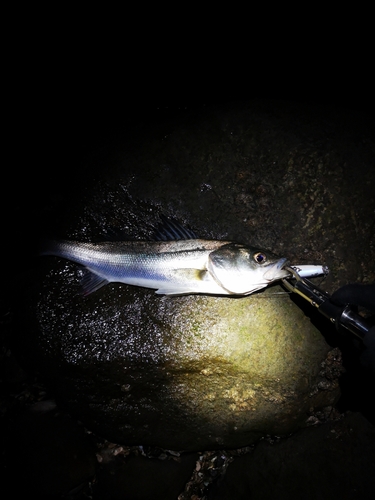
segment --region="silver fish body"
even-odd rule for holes
[[[155,289],[157,294],[176,295],[189,294],[248,295],[290,274],[282,268],[287,264],[287,259],[278,257],[272,253],[234,242],[196,239],[185,239],[169,241],[139,241],[88,243],[73,241],[52,242],[41,254],[58,256],[82,265],[86,270],[83,279],[83,287],[86,294],[90,293],[110,282],[117,282]]]

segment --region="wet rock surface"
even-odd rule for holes
[[[98,238],[109,229],[136,239],[148,238],[158,222],[160,213],[171,215],[191,227],[202,237],[239,240],[269,248],[296,263],[325,263],[332,272],[321,286],[331,292],[347,282],[374,282],[374,160],[373,123],[342,112],[328,112],[303,106],[256,102],[218,108],[146,126],[138,124],[136,133],[120,135],[85,155],[85,161],[64,172],[28,215],[18,200],[20,217],[33,234],[89,240]],[[48,393],[62,401],[61,411],[70,410],[75,419],[80,412],[96,431],[104,428],[97,424],[95,412],[106,402],[114,408],[113,399],[129,395],[127,383],[113,387],[112,381],[120,372],[111,370],[105,359],[112,347],[97,332],[119,331],[113,325],[124,324],[122,315],[131,310],[134,319],[146,310],[148,331],[161,332],[165,309],[155,308],[155,297],[146,290],[132,290],[133,303],[128,302],[128,287],[114,285],[84,302],[78,295],[79,273],[74,265],[48,260],[42,264],[23,260],[28,270],[26,293],[17,288],[14,302],[8,295],[5,299],[6,346],[31,373],[38,372],[48,387]],[[373,386],[352,355],[352,339],[338,338],[335,330],[297,299],[245,298],[249,303],[248,313],[259,301],[286,304],[279,321],[290,331],[289,320],[296,335],[287,342],[291,358],[304,362],[307,349],[313,357],[310,367],[294,372],[292,388],[304,402],[300,411],[293,409],[296,422],[303,416],[310,422],[319,422],[317,412],[308,408],[306,396],[311,393],[315,407],[335,404],[341,363],[332,362],[332,349],[338,346],[343,353],[346,373],[341,379],[343,393],[337,409],[359,409],[374,423],[370,403]],[[332,483],[324,490],[324,484],[341,473],[345,476],[354,468],[358,473],[348,487],[365,493],[374,463],[369,444],[373,443],[373,427],[360,418],[351,424],[356,430],[348,441],[338,439],[332,442],[332,457],[341,456],[340,466],[325,475],[323,455],[315,454],[322,491],[331,491]],[[89,445],[83,455],[91,456],[76,485],[65,485],[66,491],[85,485],[75,496],[103,495],[100,484],[113,488],[112,498],[117,498],[124,482],[126,465],[119,462],[129,456],[119,451],[111,476],[117,478],[112,482],[97,470],[105,466],[100,462],[92,469],[93,450]],[[236,477],[235,468],[241,457],[236,458],[228,464],[228,483],[214,491],[209,485],[220,477],[219,471],[211,482],[195,468],[195,488],[187,489],[187,471],[181,472],[181,498],[204,497],[211,488],[211,498],[224,498],[238,480],[244,486],[234,491],[247,493],[246,485],[255,479],[242,464],[240,477]],[[293,449],[294,437],[300,450],[314,450],[314,432],[318,447],[324,448],[327,435],[317,427],[312,427],[282,441]],[[3,407],[7,419],[13,398],[25,381],[15,362],[5,363],[16,379]],[[194,383],[197,388],[208,379],[217,382],[215,364],[209,362],[207,372],[197,369]],[[208,297],[179,298],[175,303],[195,305],[191,310],[208,311]],[[93,348],[95,363],[86,364],[85,383],[78,362],[85,349],[83,341]],[[273,478],[273,463],[262,441],[257,447],[265,465],[264,477]],[[368,459],[366,467],[360,469],[353,456],[346,459],[348,447],[358,447]],[[292,396],[289,388],[282,387],[268,394],[273,405]],[[258,475],[252,494],[257,499],[273,493]],[[232,392],[218,409],[226,411],[225,402],[237,407],[250,399]],[[89,401],[90,385],[99,373],[104,382],[97,393],[100,398]],[[279,482],[287,491],[296,492],[288,477],[290,469],[284,467]],[[225,453],[219,449],[214,457],[205,451],[206,461],[228,463]],[[137,348],[161,355],[149,337]],[[274,359],[265,357],[258,367],[275,369]],[[73,187],[69,180],[75,168],[82,173]],[[256,436],[248,436],[246,442],[233,441],[233,446],[247,446]],[[272,339],[260,336],[258,347],[264,347]],[[54,343],[46,326],[56,325]],[[270,320],[272,333],[280,332],[278,323]],[[182,319],[172,308],[165,316]],[[278,431],[270,420],[266,423],[270,433]],[[151,494],[139,486],[139,495],[149,498]],[[210,298],[215,316],[218,298]],[[149,408],[145,421],[154,418],[153,409]],[[90,439],[97,443],[103,438],[93,433]],[[74,337],[77,327],[84,335],[79,339]],[[274,373],[263,378],[275,380],[278,376]],[[102,329],[89,330],[93,322]],[[179,358],[173,360],[174,366],[181,365]],[[192,332],[192,324],[187,324],[187,331]],[[233,378],[242,377],[235,370]],[[268,315],[267,305],[261,307]],[[121,404],[116,409],[121,414]]]

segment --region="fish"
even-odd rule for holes
[[[50,241],[41,253],[69,260],[83,267],[82,286],[84,295],[91,294],[109,283],[117,282],[156,290],[156,294],[171,295],[203,294],[214,295],[228,295],[243,296],[251,294],[277,281],[291,275],[283,268],[288,264],[288,260],[268,251],[233,241],[224,241],[201,239],[197,238],[194,232],[185,228],[175,221],[164,218],[163,224],[156,233],[153,240],[119,241],[106,241],[95,243],[66,240]]]

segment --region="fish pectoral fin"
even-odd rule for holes
[[[196,269],[176,269],[173,273],[173,278],[158,288],[155,293],[169,295],[178,295],[197,294],[201,293],[206,294],[229,294],[224,289],[215,282],[206,270]]]
[[[196,293],[200,293],[201,291],[202,273],[206,272],[198,269],[186,268],[179,268],[172,271],[168,280],[166,280],[164,284],[157,289],[155,293],[159,294],[170,295],[180,295]]]
[[[103,286],[104,286],[110,282],[103,278],[86,268],[83,268],[83,274],[81,278],[81,283],[83,295],[88,295],[96,291]]]
[[[195,293],[199,293],[197,292],[187,288],[185,285],[185,287],[181,286],[182,287],[176,286],[178,285],[174,286],[173,285],[169,286],[166,285],[166,286],[155,291],[156,294],[173,296],[173,295],[177,296],[178,295],[185,295]]]

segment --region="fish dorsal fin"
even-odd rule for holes
[[[193,231],[182,226],[179,222],[174,219],[170,219],[165,216],[161,214],[160,217],[162,220],[158,227],[155,231],[152,237],[153,241],[167,241],[176,240],[197,239],[197,235]]]

